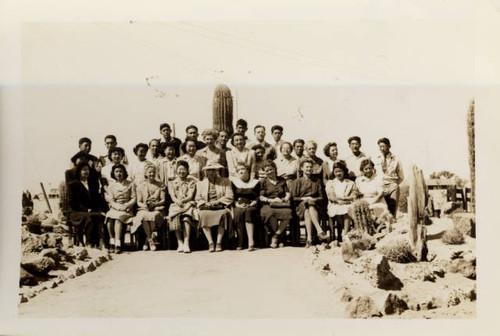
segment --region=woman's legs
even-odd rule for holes
[[[146,239],[145,243],[143,247],[144,250],[147,250],[148,244],[152,250],[156,250],[156,246],[154,244],[152,240],[152,234],[155,228],[155,224],[154,221],[143,221],[142,225],[144,229],[146,235]]]
[[[183,219],[184,231],[184,252],[187,253],[191,252],[190,248],[189,243],[191,232],[191,227],[192,223],[190,218],[188,217],[187,217]]]
[[[221,245],[224,233],[225,230],[223,226],[219,225],[218,228],[217,241],[217,245]]]
[[[203,227],[202,229],[204,234],[207,239],[209,246],[209,252],[213,252],[211,248],[214,244],[212,236],[211,229],[210,227]]]
[[[117,220],[110,218],[109,218],[107,222],[107,229],[109,234],[110,240],[110,245],[113,246],[115,245],[115,236],[116,238],[115,229],[115,222],[117,222]]]
[[[309,209],[309,213],[311,220],[315,227],[319,235],[320,234],[324,234],[324,232],[320,225],[319,221],[319,217],[317,209],[313,206],[309,206],[308,209]]]
[[[311,218],[309,212],[309,210],[311,207],[307,208],[306,207],[304,214],[304,220],[306,228],[307,240],[306,246],[310,245],[312,242],[312,227]]]
[[[347,234],[347,233],[349,230],[351,224],[351,220],[349,216],[347,215],[342,215],[343,219],[344,229],[343,234]]]
[[[240,221],[236,223],[236,228],[238,243],[238,248],[242,248],[243,247],[245,231],[245,226],[243,222],[244,221]]]
[[[123,233],[123,228],[124,224],[120,221],[119,220],[115,220],[114,227],[115,246],[117,247],[121,247],[121,240]],[[110,237],[112,237],[111,234],[110,232]]]
[[[245,225],[248,238],[249,246],[249,250],[253,250],[254,244],[255,244],[254,239],[254,224],[250,222],[246,222]]]
[[[175,234],[177,239],[178,245],[177,252],[183,252],[183,240],[182,229],[177,229],[179,230],[175,230]]]

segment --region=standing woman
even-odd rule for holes
[[[337,162],[333,164],[333,171],[331,175],[332,179],[328,180],[325,188],[327,197],[329,201],[328,206],[328,214],[332,222],[337,221],[337,241],[342,243],[342,235],[348,232],[351,221],[348,212],[352,202],[357,198],[358,193],[355,183],[348,178],[348,170],[346,166],[343,162]]]
[[[177,252],[191,253],[189,242],[191,231],[191,227],[194,226],[194,215],[195,205],[194,198],[196,190],[196,186],[197,180],[193,177],[188,175],[189,170],[189,166],[187,162],[182,160],[177,161],[176,179],[168,183],[168,191],[172,202],[169,208],[168,218],[170,231],[174,231],[178,242]]]
[[[124,225],[132,223],[134,215],[133,214],[134,207],[136,203],[136,195],[135,184],[128,180],[127,181],[128,174],[124,165],[120,163],[113,165],[111,171],[111,178],[110,182],[106,188],[105,196],[110,208],[106,215],[106,219],[107,227],[110,238],[110,247],[116,253],[121,253],[121,241]],[[113,161],[113,155],[110,156]]]
[[[323,163],[323,181],[325,185],[332,178],[333,174],[333,167],[335,163],[342,162],[345,166],[345,161],[338,159],[338,148],[336,142],[329,142],[323,147],[323,152],[327,159]]]
[[[225,167],[221,174],[224,178],[229,176],[228,169],[228,165],[227,161],[226,154],[227,151],[231,151],[231,148],[227,147],[227,144],[230,138],[228,131],[224,130],[220,130],[218,133],[216,144],[220,151],[220,163]]]
[[[251,168],[251,175],[254,176],[254,171],[255,155],[253,151],[245,147],[246,143],[246,136],[242,133],[234,133],[231,140],[232,145],[234,146],[232,150],[226,152],[226,156],[228,167],[229,177],[233,178],[237,176],[236,172],[236,168],[239,163],[242,163]]]
[[[202,173],[202,169],[206,163],[206,158],[197,155],[197,140],[191,137],[187,137],[185,141],[181,146],[182,152],[185,153],[179,159],[187,162],[189,166],[189,175],[199,180],[203,179]]]
[[[209,252],[222,251],[222,240],[225,229],[229,229],[231,218],[231,213],[227,207],[233,202],[233,194],[230,181],[226,178],[220,177],[219,173],[223,166],[215,162],[208,162],[204,168],[205,179],[197,183],[195,200],[197,204],[199,223],[206,237],[209,244]],[[213,227],[217,227],[217,234],[216,247],[214,244],[211,229]]]
[[[76,164],[75,173],[77,179],[72,181],[68,184],[68,203],[70,210],[69,218],[77,233],[78,240],[83,234],[85,237],[85,245],[92,247],[94,245],[91,241],[92,231],[97,225],[99,240],[99,248],[104,250],[105,246],[104,240],[103,215],[101,212],[104,207],[103,200],[100,195],[99,190],[99,183],[97,179],[89,179],[90,171],[91,167],[87,161]]]
[[[307,157],[311,160],[313,165],[312,168],[312,176],[319,178],[320,178],[321,182],[323,181],[323,160],[317,156],[316,155],[317,148],[317,144],[314,140],[310,140],[305,143],[306,158]]]
[[[155,240],[157,235],[156,230],[162,225],[164,216],[164,205],[166,197],[165,186],[160,182],[155,179],[156,175],[156,167],[152,164],[148,164],[144,170],[145,180],[138,185],[136,190],[138,211],[136,216],[134,219],[131,231],[133,234],[141,224],[146,234],[146,240],[143,246],[143,250],[148,250],[150,247],[152,251],[156,250]]]
[[[290,195],[286,180],[283,177],[277,176],[277,169],[275,163],[267,160],[263,167],[267,177],[265,180],[261,182],[260,195],[260,200],[263,204],[261,210],[261,217],[265,225],[270,228],[274,234],[271,240],[271,247],[277,249],[280,237],[288,225],[292,217],[292,214],[290,200]]]
[[[110,163],[101,168],[101,179],[103,183],[103,185],[107,185],[115,180],[112,176],[112,168],[117,164],[121,164],[125,154],[123,148],[119,147],[112,147],[108,152],[108,157],[110,161]],[[126,169],[126,165],[122,164],[125,169]]]
[[[321,227],[319,221],[319,214],[322,210],[323,203],[325,199],[321,178],[313,174],[313,168],[314,162],[308,157],[302,159],[300,167],[304,175],[292,182],[291,193],[292,197],[297,204],[296,209],[297,216],[305,221],[307,236],[306,248],[312,246],[312,224],[317,229],[319,240],[326,241],[328,237]]]
[[[255,225],[258,221],[258,208],[257,208],[260,189],[259,180],[252,178],[250,174],[250,167],[240,163],[236,166],[237,177],[231,179],[235,205],[233,209],[234,220],[238,237],[238,243],[237,250],[242,250],[246,227],[246,233],[248,240],[248,252],[255,251],[254,230]]]
[[[280,149],[281,155],[274,161],[277,171],[277,175],[283,178],[288,181],[296,180],[298,173],[298,160],[291,155],[292,151],[292,144],[286,141],[281,144]]]
[[[129,168],[130,176],[131,180],[138,186],[140,182],[145,181],[144,170],[147,165],[152,165],[153,163],[146,159],[146,156],[149,148],[147,144],[143,143],[139,143],[134,147],[133,152],[137,157],[137,161],[132,163]]]
[[[197,155],[204,158],[205,162],[211,160],[209,161],[214,161],[220,163],[221,151],[216,145],[217,136],[217,132],[212,129],[207,129],[202,132],[202,137],[207,147],[201,149],[196,152],[196,156]]]

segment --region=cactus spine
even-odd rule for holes
[[[475,213],[475,100],[473,99],[470,104],[467,117],[468,146],[469,154],[469,162],[471,185],[471,211]]]
[[[225,130],[232,134],[233,132],[233,104],[231,92],[227,86],[223,84],[219,84],[216,88],[214,93],[213,104],[213,128],[219,130]]]

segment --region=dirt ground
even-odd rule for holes
[[[303,265],[304,248],[285,247],[277,250],[263,249],[250,253],[246,251],[226,251],[210,254],[206,251],[193,252],[189,255],[180,254],[175,251],[133,252],[114,256],[114,260],[104,264],[96,270],[66,282],[54,289],[47,290],[19,307],[19,317],[127,317],[258,318],[343,318],[345,305],[332,295],[324,277]]]

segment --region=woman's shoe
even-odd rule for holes
[[[122,253],[121,246],[115,246],[114,251],[114,253],[119,254],[121,254]]]
[[[278,247],[278,237],[276,234],[272,237],[270,247],[274,249]]]
[[[112,253],[116,253],[116,248],[114,244],[110,244],[109,247],[109,252]]]
[[[156,251],[157,248],[153,239],[154,238],[150,238],[149,241],[149,243],[151,251]]]
[[[142,248],[144,250],[142,251],[146,251],[149,250],[149,246],[146,244],[144,244]]]
[[[240,251],[241,250],[244,248],[241,246],[237,246],[236,250]]]
[[[306,248],[310,248],[312,245],[312,241],[307,241],[305,247]]]
[[[248,248],[248,252],[252,252],[255,251],[255,247],[252,245],[251,244]]]
[[[223,250],[221,245],[222,244],[218,243],[217,242],[215,251],[217,252],[221,252]]]
[[[177,252],[179,253],[183,253],[184,252],[184,248],[183,244],[178,244]]]
[[[284,243],[279,243],[279,248],[284,248],[285,244],[284,246]]]
[[[191,250],[188,244],[184,244],[183,252],[186,253],[191,253]]]
[[[324,232],[320,232],[318,235],[319,239],[322,241],[327,241],[329,240],[329,236]]]
[[[214,243],[209,243],[208,250],[210,253],[215,252],[215,247]]]

